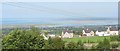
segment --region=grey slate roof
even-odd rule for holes
[[[110,31],[118,31],[118,28],[112,27],[111,26]]]
[[[93,30],[90,29],[84,29],[85,33],[89,33]]]
[[[68,33],[72,33],[74,32],[70,30],[67,30],[63,31],[64,35],[67,31]]]

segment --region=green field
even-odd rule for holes
[[[101,41],[105,38],[106,38],[110,40],[110,36],[94,36],[92,37],[86,37],[74,38],[65,38],[62,40],[69,42],[78,42],[80,39],[83,43],[84,42],[90,43],[88,42],[93,43],[97,43]]]

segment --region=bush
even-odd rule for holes
[[[84,44],[80,39],[77,43],[73,42],[68,42],[70,43],[66,44],[66,49],[84,49]]]
[[[47,42],[46,40],[46,43],[44,47],[44,49],[64,49],[64,42],[61,38],[57,37],[55,38],[49,38]]]
[[[111,43],[111,48],[117,48],[119,45],[120,44],[114,43],[112,45]]]
[[[71,42],[70,42],[66,45],[66,49],[76,49],[77,47],[77,43]]]
[[[110,37],[111,41],[120,41],[120,36],[112,36]]]
[[[92,45],[91,49],[96,49],[96,46],[94,45]]]
[[[110,49],[110,43],[108,39],[104,38],[104,40],[103,41],[98,43],[97,48],[98,49]]]
[[[83,45],[85,44],[80,40],[77,42],[77,49],[84,49]]]

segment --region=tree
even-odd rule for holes
[[[46,46],[45,44],[44,49],[64,49],[64,42],[61,38],[57,37],[53,38],[50,37],[48,40],[47,42],[46,40]]]
[[[40,49],[44,46],[44,42],[45,42],[44,38],[40,35],[39,30],[34,27],[33,27],[29,30],[24,30],[16,29],[11,31],[8,35],[4,37],[2,41],[2,45],[4,49]]]

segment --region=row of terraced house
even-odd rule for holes
[[[106,36],[119,35],[118,31],[119,33],[118,28],[112,27],[108,27],[106,30],[102,31],[98,30],[94,32],[93,30],[87,28],[82,30],[82,35],[79,35],[79,37],[86,36]],[[64,38],[73,38],[74,36],[74,34],[72,30],[65,30],[61,32],[63,33],[59,36],[57,37]],[[56,35],[50,32],[49,31],[47,36],[46,36],[43,34],[42,34],[46,40],[47,39],[50,37],[56,37]]]
[[[119,33],[118,28],[109,27],[104,31],[97,30],[95,33],[93,30],[89,29],[88,28],[83,30],[82,33],[82,35],[79,35],[79,37],[84,36],[107,36],[118,35],[118,31]],[[65,30],[64,32],[63,30],[61,37],[64,38],[73,38],[74,35],[72,30]]]

